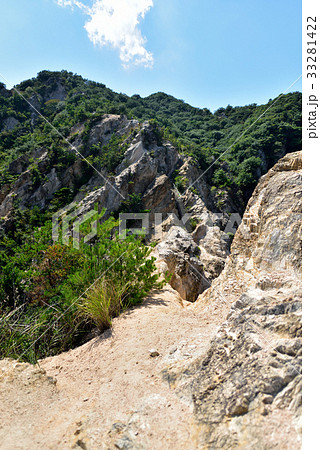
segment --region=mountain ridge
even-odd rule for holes
[[[139,449],[229,449],[241,447],[247,449],[299,449],[301,445],[301,163],[301,152],[286,154],[260,181],[247,207],[244,219],[237,232],[224,270],[194,304],[185,301],[168,285],[161,290],[153,293],[137,308],[129,310],[115,320],[114,328],[73,350],[39,361],[40,367],[7,359],[0,361],[0,407],[3,420],[0,434],[3,448],[32,448]]]
[[[268,105],[237,108],[225,107],[212,114],[205,110],[199,110],[163,94],[156,94],[147,99],[147,107],[138,99],[115,93],[101,85],[65,71],[55,72],[42,71],[35,79],[24,81],[19,87],[32,104],[51,122],[54,128],[37,115],[29,105],[14,92],[0,94],[0,121],[7,128],[0,133],[0,152],[3,170],[0,177],[0,265],[2,272],[0,288],[3,309],[24,306],[31,316],[36,309],[28,303],[34,291],[30,286],[38,279],[35,273],[42,267],[33,262],[44,259],[38,256],[50,250],[50,229],[54,215],[63,208],[76,205],[79,217],[97,208],[107,218],[118,217],[120,213],[149,213],[150,227],[147,243],[156,245],[155,253],[162,269],[172,274],[171,284],[185,300],[194,301],[223,270],[233,236],[239,223],[247,201],[262,174],[277,160],[301,144],[301,96],[297,93],[280,97],[271,109]],[[28,242],[33,242],[39,228],[43,234],[41,247],[29,249]],[[163,217],[162,234],[155,230],[157,213]],[[61,308],[64,303],[63,293],[52,294]],[[228,150],[222,144],[237,140],[236,144]],[[211,134],[221,133],[216,146]],[[266,112],[262,119],[253,127],[262,110]],[[249,127],[248,134],[243,136],[243,126]],[[181,229],[181,222],[185,219],[186,230]],[[211,146],[202,145],[203,139],[209,142]],[[153,118],[144,120],[149,113]],[[47,295],[40,302],[47,302]],[[138,118],[132,118],[134,110]]]

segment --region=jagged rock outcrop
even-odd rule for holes
[[[0,361],[0,385],[2,424],[0,432],[4,448],[74,448],[191,449],[300,449],[301,423],[301,153],[293,153],[286,156],[260,181],[248,205],[243,222],[237,232],[224,270],[194,304],[187,306],[171,288],[155,293],[140,306],[115,319],[114,333],[107,333],[70,352],[40,361],[41,369],[11,360]],[[182,269],[186,258],[201,270],[201,262],[193,259],[200,252],[193,246],[198,242],[204,246],[208,230],[199,225],[192,234],[182,233],[182,227],[176,225],[169,227],[164,243],[173,239],[171,246],[158,245],[158,251],[178,265],[180,252]],[[181,266],[172,269],[177,274]],[[172,257],[170,250],[177,247]]]
[[[172,276],[170,283],[173,288],[178,291],[183,299],[192,302],[196,301],[199,295],[209,287],[214,279],[219,276],[224,267],[225,261],[229,253],[228,248],[228,240],[225,233],[209,218],[213,216],[206,210],[204,217],[199,219],[200,223],[193,232],[188,232],[186,228],[175,220],[168,219],[164,224],[164,228],[168,227],[168,231],[163,233],[161,241],[157,246],[154,252],[160,269],[164,273],[168,271]]]
[[[88,164],[80,156],[68,167],[53,167],[48,149],[40,148],[33,152],[24,154],[9,164],[9,173],[16,178],[11,185],[5,184],[0,191],[0,215],[3,219],[3,226],[8,228],[14,218],[13,212],[17,205],[22,209],[38,206],[42,209],[46,208],[62,188],[67,188],[69,193],[76,191],[72,201],[77,202],[80,215],[94,208],[97,203],[105,212],[105,218],[113,212],[120,211],[126,201],[126,211],[130,212],[130,196],[135,195],[140,197],[140,209],[150,211],[150,226],[148,240],[156,240],[155,231],[155,214],[160,215],[163,222],[160,245],[157,253],[162,269],[172,273],[171,285],[179,292],[183,299],[194,301],[221,272],[229,252],[228,236],[222,231],[226,221],[214,215],[215,206],[208,186],[200,171],[189,157],[180,154],[170,142],[160,142],[155,127],[147,122],[140,124],[135,120],[129,120],[124,115],[106,114],[94,124],[87,135],[83,124],[73,127],[71,134],[72,146],[85,156],[84,141],[87,140],[87,147],[107,144],[114,135],[123,137],[124,141],[128,146],[122,161],[115,169],[112,176],[103,167],[99,173],[93,171],[87,181]],[[176,173],[180,174],[187,186],[197,186],[179,194],[174,185]],[[64,92],[58,85],[48,98],[63,98]],[[34,183],[34,173],[42,182]]]
[[[171,214],[173,213],[178,214],[175,196],[172,190],[172,184],[166,173],[157,177],[149,186],[144,195],[142,199],[143,208],[146,210],[161,212],[163,214]]]
[[[88,144],[90,146],[101,143],[104,146],[110,139],[113,133],[116,132],[120,136],[126,134],[139,125],[139,122],[136,120],[128,120],[125,116],[121,116],[113,114],[107,114],[103,116],[102,120],[91,129]]]
[[[199,299],[196,307],[202,309],[219,302],[233,302],[229,314],[212,339],[211,345],[205,356],[195,361],[191,366],[175,369],[174,365],[164,371],[164,377],[177,388],[181,395],[187,395],[193,403],[194,411],[200,431],[199,448],[214,449],[232,449],[236,448],[257,449],[293,449],[300,448],[301,431],[300,427],[301,405],[301,152],[285,155],[260,181],[247,207],[242,223],[237,232],[224,270],[211,286]]]
[[[159,146],[152,138],[153,136],[148,124],[146,123],[133,139],[129,148],[124,155],[123,161],[116,169],[116,176],[108,177],[108,181],[95,191],[91,192],[93,187],[97,182],[101,184],[101,180],[97,174],[89,182],[87,188],[90,193],[84,197],[78,206],[87,210],[92,208],[97,201],[106,211],[106,215],[111,212],[119,210],[123,201],[128,200],[132,194],[140,195],[142,204],[153,212],[162,212],[161,207],[166,202],[166,209],[171,204],[173,208],[172,212],[176,212],[175,203],[171,189],[172,185],[169,178],[175,169],[181,158],[177,151],[169,142]],[[145,141],[146,137],[152,142],[147,145]],[[126,123],[124,128],[128,128],[128,123]],[[114,116],[110,118],[114,122]]]
[[[166,240],[158,244],[156,254],[158,262],[162,271],[171,273],[172,277],[170,281],[171,286],[180,294],[183,299],[193,302],[197,299],[198,295],[210,286],[209,281],[205,278],[203,265],[200,260],[200,248],[197,247],[190,234],[181,227],[172,227]]]

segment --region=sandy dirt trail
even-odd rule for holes
[[[3,365],[0,371],[0,443],[1,449],[65,449],[72,448],[95,449],[193,449],[198,448],[196,426],[193,422],[192,403],[187,396],[179,396],[165,380],[161,372],[171,367],[186,367],[205,352],[217,327],[225,318],[229,307],[224,303],[200,310],[183,301],[170,286],[150,296],[139,307],[129,310],[113,321],[113,329],[74,350],[40,361],[40,367],[31,368],[23,364],[18,364],[11,375]],[[152,348],[158,352],[159,356],[151,357]]]

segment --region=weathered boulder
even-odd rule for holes
[[[199,448],[214,449],[244,448],[249,449],[298,449],[301,445],[301,427],[300,423],[301,409],[301,151],[284,156],[260,181],[247,207],[243,222],[237,232],[224,270],[208,290],[199,297],[195,307],[200,310],[221,303],[232,304],[229,314],[212,339],[211,345],[205,356],[195,361],[187,368],[166,370],[163,374],[168,381],[174,379],[176,388],[181,383],[180,390],[193,401],[195,415],[199,429]]]
[[[172,274],[170,283],[173,288],[178,291],[181,297],[186,300],[192,302],[196,300],[199,294],[209,287],[210,283],[205,276],[203,265],[200,260],[200,250],[192,239],[192,236],[187,231],[180,227],[173,226],[170,230],[169,234],[166,240],[158,244],[156,251],[157,260],[160,267],[163,272],[167,271]]]
[[[204,266],[206,275],[211,282],[220,275],[224,267],[227,258],[229,254],[229,244],[227,235],[221,230],[219,226],[215,225],[212,219],[212,213],[211,217],[205,220],[198,225],[192,234],[193,239],[200,249],[200,259]]]
[[[121,116],[113,114],[107,114],[102,117],[102,119],[91,129],[88,144],[90,146],[101,143],[103,146],[109,141],[111,137],[114,132],[121,136],[127,133],[132,129],[138,126],[138,121],[134,120],[128,120],[125,116]]]

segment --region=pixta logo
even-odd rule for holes
[[[128,233],[132,235],[149,235],[156,234],[158,238],[164,238],[163,226],[165,219],[171,218],[171,226],[173,225],[181,227],[188,231],[192,230],[191,222],[193,216],[189,213],[183,215],[180,220],[174,213],[168,213],[164,214],[160,213],[120,213],[119,218],[119,234],[121,239],[125,239]],[[235,234],[241,223],[241,216],[237,213],[230,213],[223,229],[221,230],[226,233]],[[205,218],[207,219],[197,221],[197,225],[201,223],[210,227],[215,225],[210,217]],[[224,219],[224,214],[220,213],[215,213],[215,220]]]
[[[80,226],[91,219],[91,230],[83,239],[85,244],[97,235],[97,218],[98,212],[94,210],[83,212],[78,208],[76,203],[71,203],[71,204],[63,208],[52,216],[52,238],[55,243],[61,240],[63,245],[69,245],[71,236],[72,238],[72,244],[75,249],[80,249]],[[94,216],[96,220],[93,220]]]

